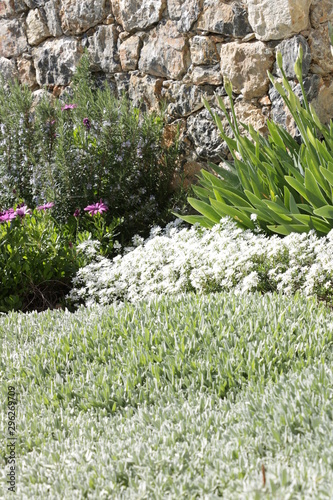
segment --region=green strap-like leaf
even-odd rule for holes
[[[217,212],[212,208],[212,206],[202,201],[190,197],[189,196],[188,201],[192,207],[204,216],[210,220],[215,223],[219,223],[221,218]]]
[[[220,218],[227,215],[234,219],[244,227],[252,229],[255,227],[253,221],[245,214],[240,210],[215,200],[211,199],[210,201],[214,209],[220,214]]]
[[[324,206],[323,206],[314,210],[314,214],[318,216],[330,219],[333,219],[333,206],[331,205],[326,205]]]

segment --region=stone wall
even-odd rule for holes
[[[194,171],[200,162],[207,160],[217,161],[228,153],[226,145],[221,142],[214,125],[202,103],[203,95],[214,104],[214,92],[224,97],[223,74],[232,82],[236,100],[236,113],[243,122],[253,124],[257,130],[266,132],[265,120],[270,117],[282,123],[292,131],[294,126],[275,90],[271,88],[267,74],[268,69],[276,75],[275,54],[277,50],[282,51],[286,72],[298,92],[293,69],[299,46],[303,45],[304,55],[303,67],[306,87],[310,98],[321,118],[326,121],[333,117],[333,58],[329,50],[328,21],[333,22],[333,0],[120,0],[0,0],[0,70],[6,79],[16,76],[38,95],[45,86],[55,95],[60,95],[69,84],[76,65],[85,47],[89,52],[93,70],[108,81],[114,91],[120,93],[125,89],[132,100],[138,105],[141,100],[147,109],[155,109],[163,98],[167,101],[168,132],[171,136],[176,124],[181,126],[187,171]]]

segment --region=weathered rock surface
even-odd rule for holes
[[[167,113],[171,118],[185,117],[203,108],[204,106],[202,99],[205,95],[204,89],[195,85],[188,85],[178,82],[169,82],[168,87],[162,90],[162,94],[169,104],[167,108]],[[164,86],[167,82],[164,82]]]
[[[310,16],[311,24],[313,28],[318,28],[320,24],[326,23],[329,21],[333,22],[333,4],[332,0],[312,0],[310,11]]]
[[[32,58],[30,57],[21,57],[17,59],[17,64],[19,79],[21,84],[26,85],[32,90],[36,89],[38,86],[36,78],[36,73]]]
[[[242,38],[253,31],[249,23],[247,12],[240,2],[223,3],[212,0],[205,0],[202,11],[197,22],[197,29],[199,30],[221,34],[227,36],[241,37]]]
[[[263,114],[261,109],[255,106],[250,103],[240,102],[235,103],[235,111],[238,122],[241,122],[247,125],[252,125],[256,131],[259,131],[260,133],[265,135],[268,131],[266,123],[266,119]]]
[[[104,71],[107,73],[112,73],[120,71],[121,69],[117,47],[118,32],[114,24],[108,25],[99,26],[93,36],[88,38],[88,51],[90,55],[90,59],[93,70],[99,70]]]
[[[163,11],[166,6],[166,0],[112,0],[112,9],[117,21],[126,31],[131,32],[148,28],[161,20]]]
[[[281,52],[283,60],[283,68],[285,72],[288,79],[295,79],[296,77],[294,69],[295,63],[298,57],[300,46],[301,46],[303,50],[302,69],[303,77],[307,76],[310,68],[311,60],[311,53],[310,48],[305,38],[301,35],[297,35],[280,43],[276,48],[276,52]],[[273,74],[275,75],[282,76],[280,70],[275,62]]]
[[[22,23],[17,20],[13,19],[14,20],[0,20],[0,56],[7,58],[19,56],[21,54],[28,48],[27,41],[24,31]]]
[[[312,57],[312,64],[311,69],[313,73],[323,74],[324,75],[333,72],[333,58],[331,52],[329,40],[328,27],[326,23],[319,26],[319,28],[311,32],[308,40],[310,46]]]
[[[188,73],[184,78],[184,82],[190,82],[196,85],[202,85],[206,84],[211,85],[215,85],[217,86],[223,84],[223,79],[220,68],[219,64],[212,66],[195,66],[190,69]]]
[[[187,135],[192,142],[197,156],[198,157],[203,160],[208,158],[214,162],[218,162],[222,159],[220,157],[226,158],[228,155],[228,148],[225,142],[221,138],[217,128],[210,114],[207,109],[203,109],[196,114],[189,117],[187,121]],[[212,107],[213,112],[217,111],[228,135],[231,133],[228,123],[222,112],[213,108]]]
[[[287,38],[308,28],[309,22],[309,10],[312,0],[247,0],[249,21],[258,39],[263,41],[272,40],[277,40]]]
[[[136,70],[137,68],[140,52],[142,44],[140,37],[135,35],[128,38],[120,45],[119,50],[119,54],[121,65],[123,71],[127,71]]]
[[[312,102],[312,104],[320,119],[324,123],[328,125],[333,116],[333,82],[324,81],[320,79],[319,89],[318,94]]]
[[[216,45],[210,37],[206,36],[195,36],[190,39],[190,44],[191,58],[192,64],[197,65],[210,65],[218,63],[220,60],[219,53]]]
[[[273,50],[266,46],[263,42],[258,41],[253,43],[243,43],[233,42],[222,45],[220,54],[222,75],[228,79],[233,84],[233,91],[237,94],[243,94],[245,99],[263,96],[268,89],[269,81],[267,74],[267,70],[272,70],[273,63],[274,59]]]
[[[146,75],[142,77],[137,74],[132,73],[130,77],[129,87],[128,94],[134,105],[134,106],[139,107],[144,110],[152,109],[153,110],[158,110],[161,99],[161,93],[163,80],[154,77],[149,75]]]
[[[15,62],[14,60],[10,60],[4,57],[0,57],[0,74],[4,79],[5,82],[12,81],[16,78],[18,78],[18,74]]]
[[[190,31],[194,24],[197,20],[200,13],[201,8],[202,4],[202,0],[168,0],[168,11],[170,19],[177,21],[177,27],[180,32],[186,32]]]
[[[22,12],[26,11],[28,7],[27,6],[24,1],[25,0],[1,0],[0,3],[0,19],[14,16],[15,14],[19,14]]]
[[[64,37],[56,40],[48,40],[33,50],[34,63],[36,70],[36,76],[37,82],[40,86],[47,85],[54,85],[61,86],[68,85],[72,78],[76,66],[82,53],[82,49],[81,46],[77,40],[69,37]]]
[[[35,9],[29,11],[26,21],[27,27],[27,37],[29,44],[34,46],[39,44],[51,35],[48,28],[46,16],[44,16],[39,9]]]
[[[161,24],[156,28],[152,30],[150,35],[145,41],[142,49],[138,67],[141,72],[155,76],[170,78],[176,80],[180,79],[186,72],[190,64],[190,51],[185,37],[179,34],[175,22],[168,20],[165,24]]]
[[[51,36],[58,37],[62,35],[61,23],[60,18],[60,0],[50,0],[44,3],[44,10],[46,17],[48,29]]]
[[[101,22],[110,12],[110,5],[108,1],[104,0],[61,0],[60,18],[63,32],[67,35],[73,35],[82,33]]]

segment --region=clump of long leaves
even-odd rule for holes
[[[282,85],[269,73],[269,77],[293,117],[301,135],[300,144],[280,125],[268,120],[267,124],[269,133],[266,139],[250,125],[240,124],[247,133],[242,132],[237,121],[232,96],[232,84],[226,80],[225,86],[230,102],[231,112],[227,111],[224,101],[221,97],[217,97],[218,104],[224,113],[233,132],[234,138],[227,137],[219,115],[213,113],[207,101],[204,102],[219,129],[221,137],[227,144],[234,159],[233,163],[226,162],[228,170],[214,164],[209,164],[219,177],[205,170],[201,171],[199,186],[192,188],[199,199],[188,198],[190,205],[202,215],[181,217],[189,223],[199,222],[203,227],[212,227],[225,215],[231,216],[241,227],[255,229],[255,222],[266,232],[287,235],[293,232],[307,232],[314,228],[318,234],[327,234],[333,227],[333,122],[327,127],[321,122],[313,107],[309,105],[303,83],[302,72],[302,48],[295,65],[295,72],[300,85],[303,97],[302,101],[295,95],[283,69],[281,52],[277,54],[277,62],[282,74]]]

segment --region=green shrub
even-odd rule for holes
[[[255,229],[255,223],[266,232],[287,235],[293,232],[308,232],[311,228],[320,234],[327,234],[333,227],[333,121],[328,127],[321,123],[313,107],[308,102],[302,81],[302,48],[300,53],[295,65],[295,72],[301,87],[303,98],[302,102],[293,92],[282,66],[282,56],[278,52],[277,61],[282,74],[283,87],[269,72],[270,80],[280,94],[293,117],[301,135],[301,144],[297,143],[291,135],[281,126],[271,121],[267,122],[269,133],[267,139],[256,132],[252,126],[241,125],[248,135],[242,133],[236,118],[232,97],[232,85],[226,81],[225,86],[231,104],[231,113],[228,112],[221,97],[217,98],[220,107],[225,115],[234,134],[234,138],[227,137],[218,114],[213,114],[207,100],[205,104],[212,115],[223,139],[227,143],[234,160],[233,164],[226,162],[229,170],[213,164],[209,164],[219,177],[205,170],[201,171],[199,186],[192,188],[199,199],[189,198],[189,204],[202,215],[181,217],[191,223],[198,222],[207,227],[211,227],[220,221],[221,217],[231,216],[241,227]]]
[[[9,206],[21,199],[30,205],[44,203],[51,200],[55,202],[54,215],[58,221],[66,222],[76,209],[82,209],[89,204],[102,198],[110,209],[106,217],[109,222],[115,217],[122,218],[121,237],[122,243],[129,241],[134,234],[148,235],[150,227],[156,224],[163,225],[172,219],[171,209],[182,208],[187,203],[181,186],[174,192],[171,185],[178,170],[179,145],[177,139],[169,148],[163,143],[164,122],[162,113],[145,114],[131,105],[126,96],[119,99],[114,97],[108,85],[98,88],[90,71],[88,56],[84,55],[76,71],[72,85],[60,100],[53,102],[45,98],[35,108],[33,116],[30,111],[32,100],[30,91],[16,83],[0,87],[0,209]]]

